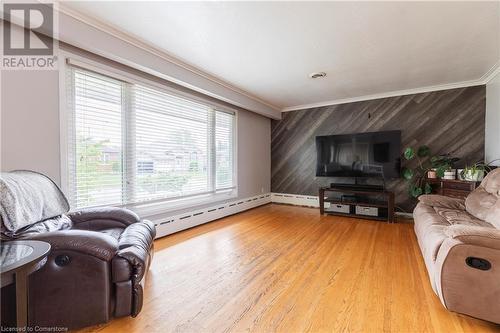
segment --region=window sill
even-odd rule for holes
[[[223,191],[213,194],[208,194],[196,196],[188,198],[169,200],[153,203],[143,203],[130,205],[126,205],[123,207],[129,209],[137,213],[142,218],[147,218],[152,216],[171,212],[188,208],[196,209],[196,207],[226,200],[237,198],[237,189],[232,190]]]

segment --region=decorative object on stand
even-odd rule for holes
[[[433,191],[431,185],[427,182],[427,178],[443,178],[447,174],[448,179],[455,179],[456,170],[454,171],[453,166],[460,158],[452,157],[448,154],[443,155],[431,156],[431,152],[429,146],[422,145],[416,150],[412,147],[406,147],[403,153],[403,157],[408,161],[416,159],[418,163],[417,167],[414,168],[406,167],[402,169],[402,175],[405,180],[408,181],[409,186],[408,188],[410,196],[416,198],[423,194],[429,194]]]
[[[427,173],[427,178],[431,179],[435,179],[437,178],[437,174],[436,170],[432,169],[433,170],[429,170]]]
[[[456,178],[456,169],[451,169],[451,168],[445,171],[444,170],[444,174],[442,178],[448,180],[455,180]]]

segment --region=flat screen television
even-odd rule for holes
[[[374,177],[387,179],[400,177],[400,173],[401,131],[383,131],[379,132],[361,133],[354,134],[342,135],[316,136],[317,161],[316,176],[321,177]]]

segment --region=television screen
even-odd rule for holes
[[[400,177],[400,165],[401,135],[401,131],[385,131],[381,132],[361,133],[344,135],[316,136],[317,162],[316,176],[323,177],[376,177],[388,179]]]

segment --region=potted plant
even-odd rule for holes
[[[456,179],[456,169],[452,169],[451,167],[444,171],[443,179],[452,180]]]
[[[403,157],[408,161],[416,159],[418,164],[416,168],[403,167],[402,174],[403,178],[408,182],[409,195],[415,198],[423,194],[428,194],[432,192],[432,188],[430,184],[427,180],[429,178],[444,177],[446,171],[448,171],[452,169],[454,165],[459,159],[451,156],[449,154],[443,155],[431,156],[431,152],[428,146],[423,145],[416,149],[410,147],[404,148]]]
[[[486,164],[482,161],[477,162],[469,166],[466,166],[460,173],[460,178],[467,181],[476,181],[474,182],[482,181],[484,177],[485,173],[491,171],[491,169],[490,164],[496,161],[498,161],[498,159],[490,162],[491,163]]]
[[[454,168],[455,163],[461,159],[455,157],[451,157],[448,153],[444,155],[433,156],[430,158],[430,162],[434,170],[436,170],[436,173],[439,178],[450,179],[455,179],[456,171]]]

